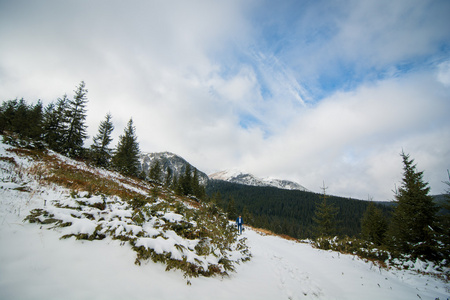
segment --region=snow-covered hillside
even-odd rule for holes
[[[181,270],[166,271],[167,264],[142,259],[140,265],[136,264],[136,252],[132,244],[116,238],[111,233],[114,226],[116,234],[134,235],[138,238],[153,234],[161,236],[159,247],[179,250],[179,255],[191,247],[188,240],[182,240],[173,232],[148,222],[143,233],[139,234],[140,229],[131,225],[129,215],[133,213],[125,204],[120,208],[121,201],[105,200],[108,208],[98,211],[98,206],[102,206],[104,198],[86,197],[74,200],[72,191],[56,184],[41,185],[38,178],[47,174],[37,172],[29,177],[26,169],[33,166],[28,158],[6,150],[7,146],[0,143],[0,299],[215,299],[438,299],[449,299],[450,289],[448,284],[429,275],[422,275],[412,270],[382,269],[370,262],[366,262],[354,256],[315,249],[309,244],[286,240],[275,236],[265,236],[247,227],[240,239],[245,238],[253,259],[236,265],[236,271],[225,277],[204,277],[192,278],[188,286]],[[155,210],[161,221],[169,223],[185,220],[183,215]],[[78,233],[106,233],[103,239],[86,240],[73,237],[61,239],[63,235]],[[47,210],[54,215],[37,216],[44,224],[24,222],[25,218],[38,209]],[[77,226],[54,226],[57,219],[71,222]],[[139,192],[138,188],[123,178],[118,178],[126,187]],[[417,261],[411,268],[427,272],[426,266]],[[231,251],[228,258],[232,260],[243,256],[237,251]],[[182,251],[172,244],[173,240],[184,247]],[[105,226],[92,228],[94,220]],[[70,161],[71,165],[83,168],[82,164]],[[99,177],[105,171],[97,170]],[[76,202],[79,209],[72,209]]]
[[[255,186],[270,187],[274,187],[283,189],[294,190],[308,191],[306,188],[295,182],[290,181],[286,180],[282,180],[268,177],[269,178],[259,178],[251,174],[235,170],[225,170],[209,175],[209,178],[215,180],[221,180],[241,184]]]

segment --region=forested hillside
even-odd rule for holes
[[[207,194],[220,206],[226,210],[233,210],[233,201],[236,214],[242,214],[245,222],[253,226],[266,228],[280,234],[286,234],[293,237],[300,238],[308,238],[314,236],[314,223],[313,219],[315,215],[316,205],[322,201],[323,195],[315,193],[295,190],[286,190],[269,187],[257,187],[237,184],[219,180],[211,180],[207,187]],[[336,226],[338,235],[358,236],[361,230],[361,225],[360,221],[370,202],[327,195],[327,202],[335,206],[338,210],[336,218],[337,222]],[[389,215],[394,207],[378,204],[374,204],[382,211],[385,216]]]

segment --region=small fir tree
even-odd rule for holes
[[[361,220],[361,234],[364,239],[375,244],[375,245],[379,245],[383,244],[386,233],[388,226],[387,220],[383,215],[382,211],[378,208],[377,208],[373,202],[370,202]]]
[[[104,167],[108,167],[112,156],[112,149],[108,147],[112,141],[111,135],[114,128],[112,121],[112,117],[110,113],[108,113],[105,118],[105,120],[101,122],[99,126],[98,133],[93,139],[93,144],[91,147],[92,158],[94,162],[97,166]]]
[[[65,143],[64,136],[67,130],[66,126],[67,126],[66,112],[68,107],[69,100],[66,94],[62,98],[58,98],[56,104],[51,103],[45,108],[43,120],[43,132],[44,130],[43,138],[44,142],[46,142],[49,148],[57,152],[62,152]]]
[[[160,163],[157,159],[152,165],[150,168],[148,176],[149,176],[149,178],[157,182],[159,182],[161,179],[162,170],[161,169]]]
[[[66,112],[67,122],[67,130],[65,133],[65,146],[63,150],[65,154],[71,157],[76,157],[82,155],[84,148],[83,150],[84,141],[87,137],[87,126],[85,125],[86,113],[86,105],[88,101],[86,96],[88,91],[85,87],[85,83],[82,81],[75,91],[74,99],[68,101],[68,108]]]
[[[315,226],[316,237],[330,237],[336,234],[336,220],[335,220],[338,210],[334,205],[327,203],[326,188],[324,183],[322,188],[323,192],[323,197],[322,201],[316,205],[315,215],[313,219]]]
[[[172,181],[173,172],[171,168],[169,167],[167,167],[165,179],[164,184],[167,188],[168,187],[171,185]]]
[[[135,132],[135,128],[132,119],[130,119],[124,131],[124,134],[119,137],[119,141],[112,159],[113,167],[118,171],[124,175],[129,176],[138,176],[139,168],[140,165],[139,160],[139,152],[140,154],[139,146]]]
[[[205,188],[204,186],[200,184],[200,180],[199,178],[198,171],[195,167],[194,170],[192,180],[192,184],[193,194],[197,197],[201,199],[202,199],[205,197],[206,193]]]
[[[192,178],[191,172],[191,168],[190,164],[187,164],[185,168],[185,170],[184,174],[180,176],[179,182],[180,188],[182,195],[193,195]]]

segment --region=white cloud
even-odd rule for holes
[[[442,191],[439,178],[440,172],[450,166],[438,165],[450,160],[450,151],[448,147],[446,130],[450,131],[450,125],[446,112],[450,111],[450,104],[447,97],[437,83],[430,80],[428,73],[420,76],[412,76],[402,79],[387,80],[374,85],[366,85],[352,92],[338,93],[326,99],[308,110],[301,113],[296,121],[282,134],[264,142],[260,154],[248,157],[245,168],[254,170],[263,176],[274,174],[295,179],[310,189],[317,190],[324,179],[330,187],[330,192],[342,195],[363,198],[370,194],[377,200],[385,200],[392,199],[391,191],[395,183],[399,181],[402,171],[399,154],[403,149],[411,154],[432,179],[432,187],[436,193]],[[436,131],[436,126],[442,128]]]
[[[88,123],[90,136],[94,135],[107,112],[112,113],[116,137],[121,134],[129,118],[133,117],[142,151],[171,151],[181,155],[206,172],[236,167],[246,169],[262,176],[275,176],[296,180],[312,190],[318,190],[324,179],[331,193],[366,198],[369,193],[377,200],[390,199],[392,186],[402,173],[398,154],[403,146],[429,175],[433,190],[439,191],[439,174],[450,159],[448,144],[449,122],[445,112],[449,111],[449,63],[444,62],[431,72],[429,63],[442,56],[440,45],[448,45],[449,27],[445,12],[449,4],[438,2],[351,1],[346,3],[314,2],[245,2],[237,1],[98,1],[92,2],[66,1],[9,2],[0,4],[0,100],[18,97],[34,102],[39,97],[47,103],[66,93],[70,95],[79,81],[84,80],[89,90]],[[421,65],[407,72],[401,69],[404,62]],[[314,95],[328,95],[322,102]]]
[[[438,67],[437,77],[438,81],[445,85],[446,86],[450,86],[450,59],[449,61],[445,61],[439,64]]]

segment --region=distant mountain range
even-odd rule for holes
[[[169,172],[172,179],[175,175],[178,178],[185,173],[187,165],[189,165],[192,171],[197,170],[201,185],[207,185],[210,180],[219,180],[242,184],[251,186],[272,187],[283,189],[291,190],[310,191],[296,182],[286,180],[271,178],[259,178],[251,174],[235,170],[226,170],[209,175],[199,170],[180,156],[170,152],[158,152],[154,153],[141,153],[140,158],[141,168],[147,176],[152,166],[158,161],[162,172],[160,181],[164,183]]]
[[[247,185],[253,186],[270,187],[274,187],[282,189],[292,190],[309,191],[306,188],[299,184],[291,181],[272,178],[259,178],[251,174],[235,170],[227,170],[208,175],[209,178],[215,180],[220,180]]]

